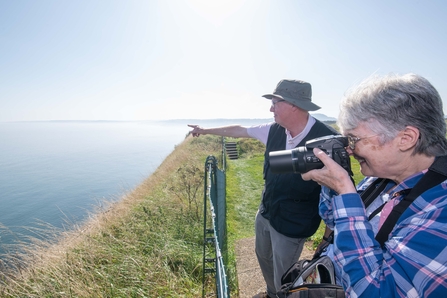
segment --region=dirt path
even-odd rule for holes
[[[251,238],[241,239],[236,244],[235,248],[239,289],[239,298],[250,298],[254,295],[265,290],[265,283],[254,252],[254,237]],[[314,252],[311,248],[313,243],[309,240],[304,246],[300,259],[311,259]]]

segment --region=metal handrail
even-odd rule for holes
[[[219,239],[219,227],[216,221],[217,214],[216,213],[216,207],[213,202],[211,195],[217,193],[217,178],[216,171],[218,171],[216,158],[213,156],[209,156],[206,161],[205,166],[205,178],[204,201],[204,237],[203,260],[203,284],[202,297],[205,297],[205,274],[210,272],[206,267],[206,263],[209,258],[206,258],[207,252],[207,247],[208,243],[213,242],[214,257],[213,259],[215,268],[214,270],[216,283],[216,291],[217,297],[221,297],[225,298],[230,297],[224,261],[221,249],[224,239]],[[208,221],[207,216],[208,211],[211,214],[211,228],[207,228]],[[212,231],[212,238],[206,235]],[[207,210],[207,201],[210,205],[209,210]]]

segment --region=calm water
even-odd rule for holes
[[[0,123],[0,253],[4,252],[4,244],[14,244],[21,236],[29,233],[29,227],[33,227],[41,223],[47,223],[56,227],[63,227],[70,223],[80,223],[103,200],[116,200],[136,186],[149,176],[174,149],[176,145],[182,142],[190,129],[185,125],[191,121],[184,120],[159,122],[42,122]],[[213,126],[234,123],[234,120],[198,121],[203,126]],[[249,120],[236,123],[247,125],[266,122],[264,120]]]
[[[184,124],[164,122],[27,122],[25,123],[0,123],[0,226],[0,241],[1,245],[13,243],[18,236],[29,233],[27,227],[33,227],[39,222],[48,223],[57,227],[62,227],[68,222],[80,222],[102,201],[118,199],[149,176],[186,136],[188,129]]]

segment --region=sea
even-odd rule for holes
[[[18,243],[26,242],[29,236],[39,238],[42,233],[38,232],[43,228],[68,229],[73,226],[81,224],[104,203],[119,200],[153,173],[163,161],[185,138],[191,129],[186,124],[198,124],[205,127],[212,127],[231,124],[252,125],[272,121],[272,119],[229,119],[189,120],[176,120],[126,122],[118,121],[70,121],[4,122],[0,125],[0,256],[13,250]]]

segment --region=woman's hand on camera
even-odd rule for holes
[[[339,194],[352,193],[356,193],[356,190],[353,184],[349,175],[343,167],[342,167],[322,150],[314,147],[313,152],[318,159],[325,165],[322,169],[316,169],[302,174],[303,180],[315,180],[318,184],[326,186],[334,190]]]

